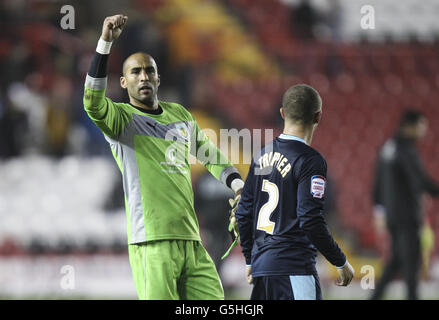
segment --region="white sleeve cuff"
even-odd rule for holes
[[[346,259],[346,263],[345,261],[344,265],[340,266],[336,266],[337,269],[341,269],[345,267],[347,265],[348,261]]]
[[[100,38],[97,45],[96,52],[100,54],[108,54],[110,53],[111,45],[112,47],[112,42],[110,42],[106,41],[101,38]]]
[[[231,183],[231,188],[236,194],[236,192],[244,187],[244,181],[241,179],[238,178],[234,179]]]

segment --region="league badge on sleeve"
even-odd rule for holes
[[[189,134],[188,128],[184,122],[183,122],[175,125],[177,132],[184,140],[188,140]]]
[[[314,198],[319,198],[319,199],[323,198],[325,193],[326,179],[325,177],[318,175],[311,177],[311,193]]]

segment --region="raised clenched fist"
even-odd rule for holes
[[[125,26],[128,19],[128,17],[121,14],[117,15],[111,16],[110,17],[106,17],[104,21],[103,26],[101,37],[103,40],[111,42],[117,39],[120,35],[122,31]]]

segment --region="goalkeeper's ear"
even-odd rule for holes
[[[120,79],[120,84],[123,89],[127,89],[127,82],[125,77],[123,76],[121,76]]]

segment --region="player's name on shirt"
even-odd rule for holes
[[[262,155],[258,160],[259,165],[260,175],[269,174],[273,168],[276,168],[283,178],[288,174],[292,167],[287,157],[285,157],[282,153],[278,152],[274,152],[270,151],[272,152],[267,152]]]

